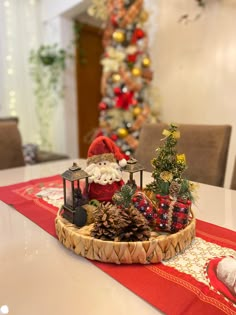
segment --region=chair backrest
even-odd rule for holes
[[[233,172],[232,175],[230,188],[234,190],[236,190],[236,159],[235,159]]]
[[[22,148],[22,142],[20,133],[17,124],[19,119],[15,118],[0,118],[0,169],[4,169],[16,167],[25,165]]]
[[[180,124],[179,128],[181,135],[177,148],[179,154],[185,153],[188,167],[185,174],[188,179],[194,181],[222,187],[224,184],[225,173],[231,132],[232,127],[229,125],[202,125]],[[168,124],[163,123],[145,124],[140,132],[139,145],[135,153],[135,156],[148,172],[154,170],[150,162],[156,155],[155,149],[161,144],[160,139],[165,138],[162,134],[163,129],[168,128]]]

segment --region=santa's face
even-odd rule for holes
[[[102,185],[111,184],[116,181],[120,181],[122,178],[122,174],[119,166],[117,163],[104,160],[100,162],[96,163],[92,163],[84,170],[90,175],[89,179],[89,183],[93,183],[92,182],[101,184]]]

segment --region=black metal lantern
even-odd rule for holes
[[[142,191],[143,179],[143,171],[145,168],[140,164],[138,162],[135,158],[131,158],[127,161],[127,165],[121,170],[125,171],[129,173],[129,179],[127,183],[129,185],[133,186],[137,186],[133,177],[133,174],[137,172],[140,172],[140,188]]]
[[[89,175],[79,166],[74,162],[72,166],[61,175],[63,179],[64,201],[63,210],[63,217],[67,219],[68,221],[77,225],[77,226],[81,226],[85,225],[87,218],[87,212],[82,206],[87,203],[88,187],[88,179]],[[80,185],[80,180],[85,179],[85,189],[83,194]]]

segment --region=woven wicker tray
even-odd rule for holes
[[[72,224],[62,217],[59,210],[55,221],[56,231],[59,241],[66,247],[72,250],[77,254],[92,260],[95,260],[109,263],[124,264],[141,263],[139,264],[157,263],[163,260],[167,260],[184,251],[191,243],[195,236],[196,221],[193,213],[190,221],[186,228],[174,234],[158,234],[153,232],[149,241],[137,242],[121,242],[105,241],[91,237],[90,234],[93,224],[87,225],[79,229],[79,228]]]

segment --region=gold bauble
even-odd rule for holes
[[[148,57],[144,57],[146,58],[143,58],[142,63],[143,66],[145,67],[149,67],[150,65],[150,59]]]
[[[141,75],[141,71],[140,68],[134,67],[132,70],[132,75],[135,76],[140,76]]]
[[[140,18],[141,22],[146,22],[148,20],[149,16],[148,12],[146,10],[142,10],[140,14]]]
[[[112,36],[115,41],[119,43],[121,43],[125,40],[125,36],[123,32],[118,30],[114,32]]]
[[[119,128],[117,134],[118,132],[118,136],[121,138],[125,138],[128,134],[128,133],[127,129],[123,128]]]
[[[121,78],[120,74],[116,73],[115,72],[112,76],[112,81],[114,82],[118,82],[122,79]]]
[[[142,110],[140,107],[135,107],[133,110],[133,115],[136,117],[141,114]]]

